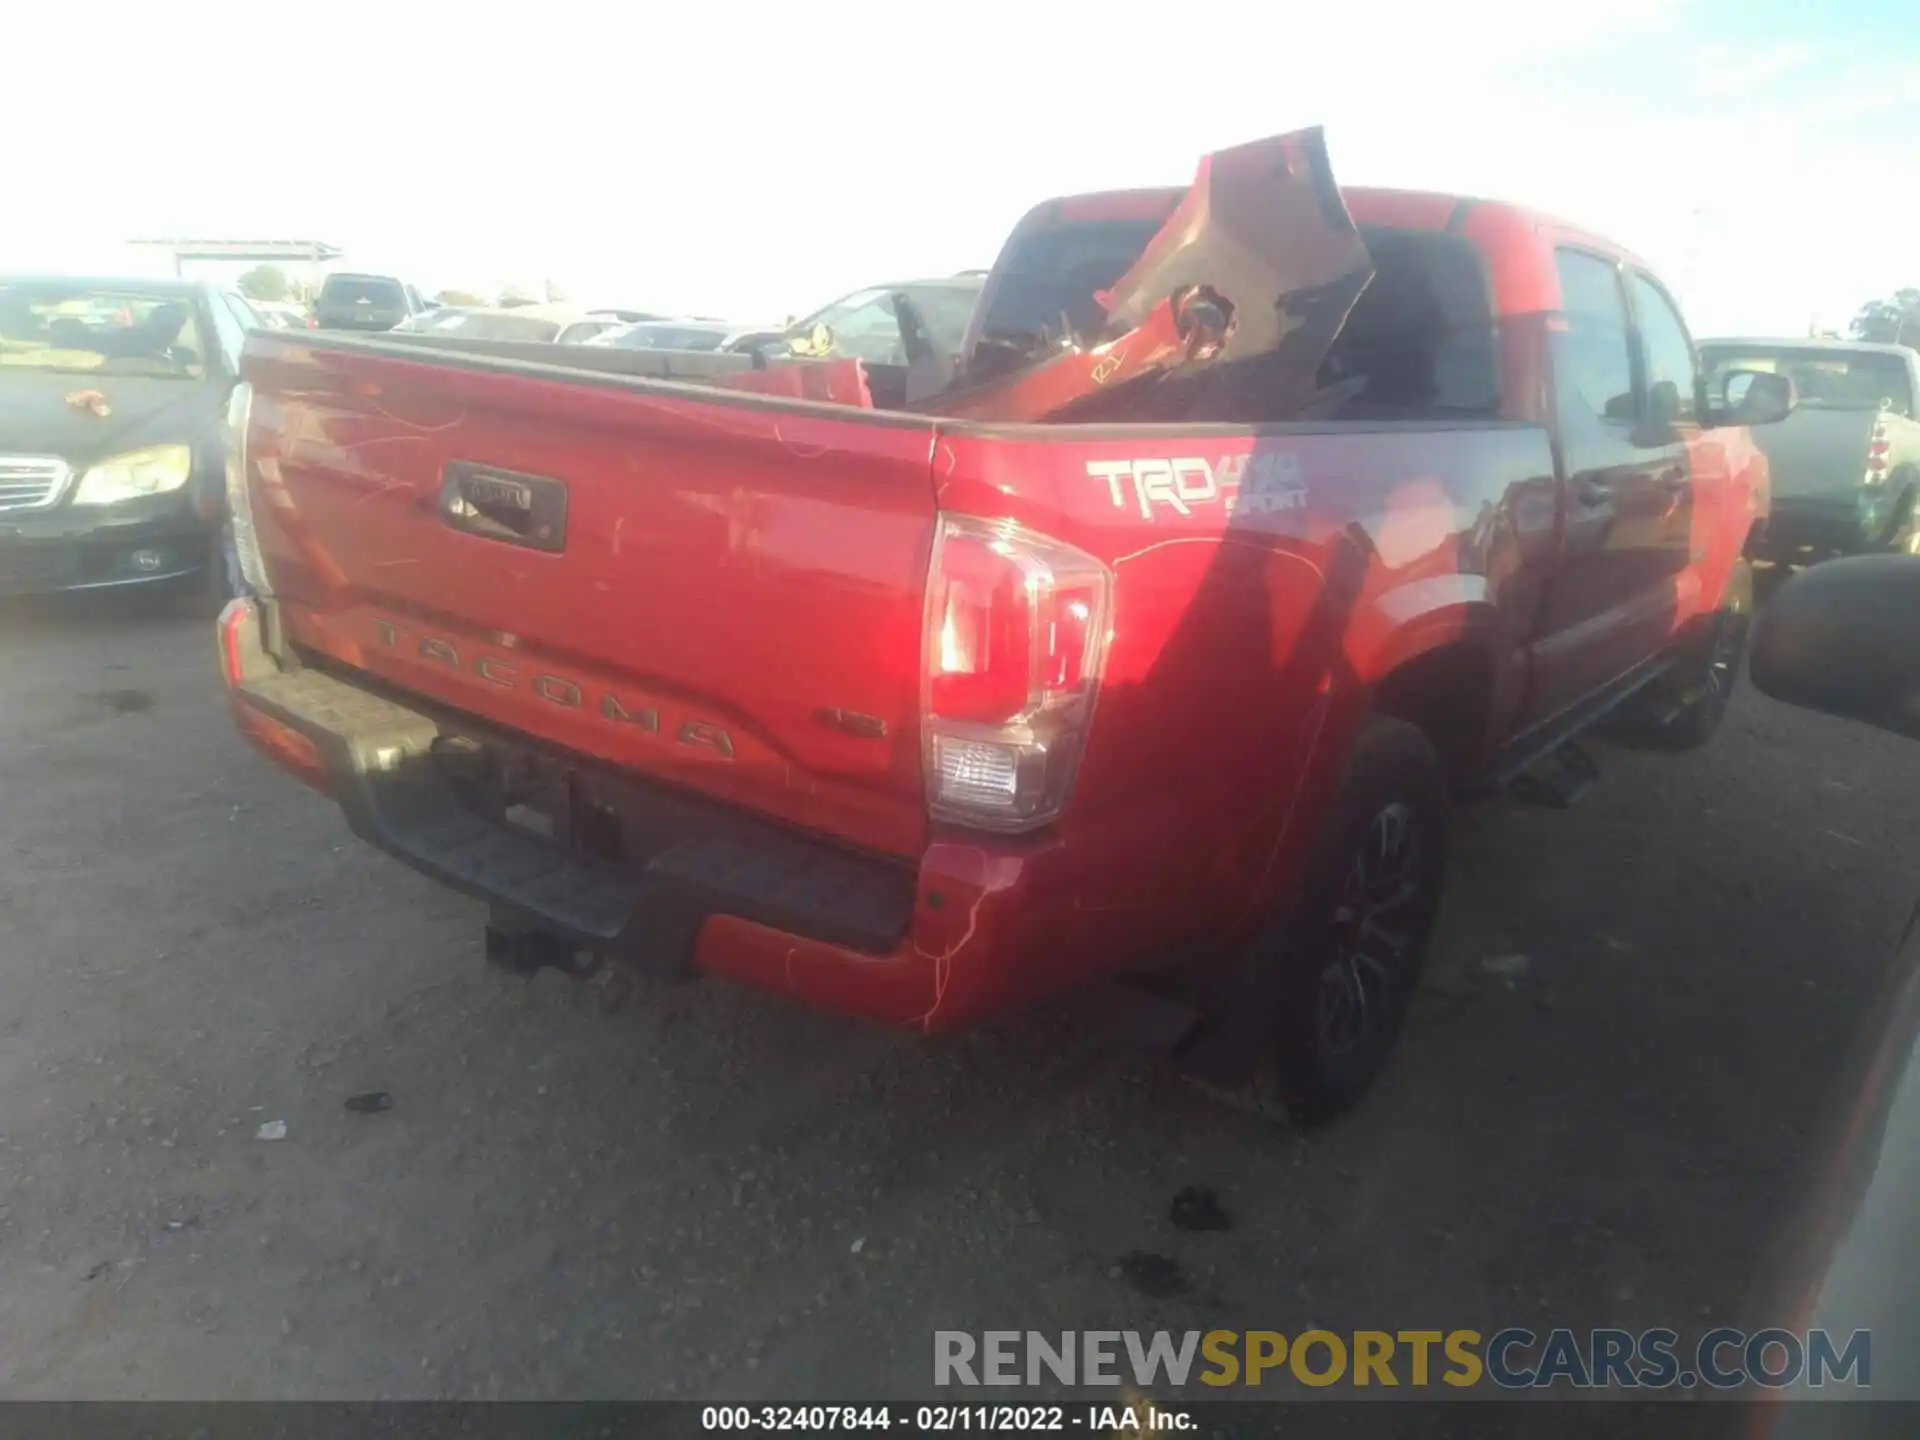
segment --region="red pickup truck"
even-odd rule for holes
[[[338,802],[361,837],[492,905],[489,950],[517,964],[619,959],[728,976],[927,1032],[960,1025],[1098,978],[1136,977],[1191,1011],[1181,1054],[1195,1075],[1312,1120],[1356,1101],[1394,1044],[1440,894],[1448,799],[1530,774],[1603,716],[1676,748],[1703,742],[1721,718],[1751,598],[1744,553],[1766,515],[1766,469],[1745,429],[1792,407],[1785,381],[1742,373],[1704,394],[1688,332],[1661,282],[1619,246],[1510,205],[1436,194],[1334,187],[1317,130],[1209,156],[1192,187],[1077,196],[1034,209],[998,257],[960,356],[929,356],[904,305],[909,374],[830,359],[670,382],[481,350],[432,351],[391,339],[264,332],[251,337],[231,414],[235,538],[251,593],[220,620],[221,657],[237,723],[258,747]]]

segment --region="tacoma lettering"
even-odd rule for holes
[[[482,655],[466,663],[455,645],[439,637],[415,635],[390,620],[376,618],[373,623],[381,645],[391,652],[413,655],[461,671],[469,671],[497,689],[523,689],[522,671],[494,655]],[[663,731],[658,707],[631,708],[619,695],[603,691],[592,706],[605,721],[657,737]],[[581,685],[568,678],[541,673],[524,682],[524,688],[541,701],[567,710],[588,709],[588,695]],[[674,739],[681,745],[706,750],[726,759],[734,758],[735,748],[727,729],[702,720],[690,719],[677,726]]]

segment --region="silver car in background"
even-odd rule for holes
[[[414,317],[394,328],[399,332],[478,340],[568,344],[580,344],[626,323],[617,312],[584,310],[559,305],[530,305],[511,307],[446,307]]]

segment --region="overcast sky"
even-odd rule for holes
[[[144,235],[320,239],[346,247],[352,268],[394,269],[427,290],[555,279],[579,300],[772,321],[864,284],[990,264],[1009,225],[1036,200],[1076,190],[1186,181],[1206,150],[1319,123],[1342,181],[1477,193],[1553,210],[1639,250],[1679,289],[1697,332],[1803,332],[1812,317],[1841,326],[1865,300],[1920,282],[1920,26],[1893,0],[1788,5],[1770,0],[1619,0],[1604,6],[1470,0],[1433,4],[1178,3],[1129,14],[1124,5],[847,3],[587,6],[556,0],[470,5],[245,2],[65,8],[19,0],[9,8],[5,159],[0,174],[0,269],[125,269],[124,239]]]

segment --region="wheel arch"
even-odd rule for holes
[[[1481,634],[1434,638],[1429,643],[1403,651],[1372,688],[1368,713],[1399,719],[1418,728],[1434,747],[1452,783],[1462,783],[1477,770],[1489,747],[1495,717],[1501,706],[1500,664],[1491,643]]]
[[[1471,774],[1489,746],[1491,731],[1516,703],[1521,670],[1500,640],[1504,627],[1489,582],[1485,576],[1455,573],[1418,580],[1389,590],[1367,608],[1347,647],[1354,672],[1368,679],[1368,711],[1407,721],[1426,733],[1455,782]]]

